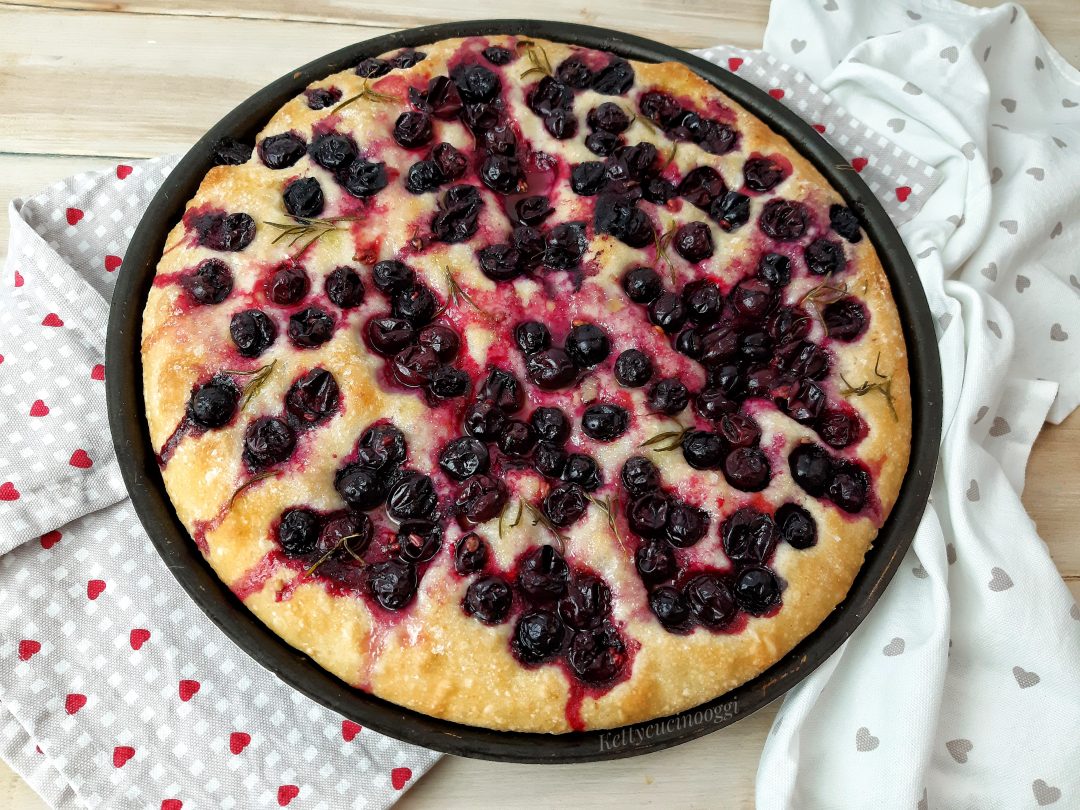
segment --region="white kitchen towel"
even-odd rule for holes
[[[758,806],[764,810],[783,808],[971,808],[1080,807],[1080,613],[1020,502],[1024,468],[1035,436],[1046,418],[1060,422],[1080,399],[1080,76],[1045,40],[1020,6],[1009,4],[983,11],[945,0],[774,0],[764,49],[801,70],[834,100],[899,146],[941,171],[945,180],[900,230],[919,270],[938,324],[945,388],[945,434],[932,500],[908,558],[879,604],[847,644],[787,697],[765,747],[757,778]]]

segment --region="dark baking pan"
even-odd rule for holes
[[[915,268],[896,230],[875,197],[855,172],[841,170],[847,162],[808,124],[764,92],[716,65],[659,43],[607,29],[549,21],[491,20],[442,24],[396,32],[347,47],[287,74],[240,104],[197,142],[167,179],[145,213],[127,251],[114,296],[107,336],[107,395],[110,424],[117,455],[135,510],[168,568],[203,611],[238,647],[303,695],[369,728],[411,743],[458,755],[506,761],[562,763],[610,759],[647,753],[691,740],[730,724],[782,696],[836,650],[863,620],[899,567],[923,513],[937,460],[942,416],[942,385],[934,325]],[[492,731],[448,722],[413,712],[352,688],[282,641],[244,608],[203,559],[174,512],[157,466],[144,417],[140,347],[142,313],[165,239],[210,167],[210,145],[225,135],[249,141],[284,103],[313,81],[352,66],[362,58],[405,47],[419,47],[445,38],[504,33],[531,36],[610,51],[638,61],[681,61],[785,136],[862,215],[865,227],[885,266],[902,320],[908,347],[913,396],[913,444],[910,466],[897,503],[842,604],[811,635],[762,675],[713,701],[678,715],[615,730],[554,735]]]

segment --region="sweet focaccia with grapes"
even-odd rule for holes
[[[168,238],[143,317],[145,413],[166,485],[178,515],[216,573],[271,630],[349,684],[424,714],[488,728],[555,733],[613,727],[677,712],[714,698],[764,671],[818,626],[843,598],[898,495],[909,457],[911,410],[905,343],[888,281],[858,215],[787,141],[683,65],[632,63],[612,54],[545,41],[498,36],[444,41],[371,59],[313,84],[277,111],[252,144],[226,140],[214,147],[215,163]]]

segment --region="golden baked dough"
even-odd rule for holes
[[[600,52],[511,36],[447,40],[315,82],[273,115],[250,152],[224,149],[168,238],[143,317],[145,409],[175,510],[218,575],[283,639],[353,686],[419,712],[485,728],[545,732],[608,728],[674,713],[717,697],[765,670],[811,632],[844,597],[894,503],[907,467],[912,423],[904,338],[886,277],[870,240],[823,177],[774,131],[681,64],[626,63]],[[593,457],[603,483],[591,492],[565,485],[559,505],[544,500],[559,483],[533,469],[559,467],[559,450],[526,453],[533,436],[521,424],[489,443],[489,479],[463,485],[439,466],[491,367],[510,372],[525,396],[516,414],[511,390],[472,424],[526,421],[537,406],[560,408],[573,428],[564,450]],[[594,324],[607,336],[608,356],[554,391],[536,385],[514,329],[524,320],[542,321],[558,348],[572,325]],[[397,312],[421,324],[433,292],[437,322],[452,329],[429,333],[396,362],[371,346],[368,321]],[[688,301],[695,304],[685,337],[650,323],[649,307],[629,299],[622,282],[629,268],[651,267],[672,296],[653,307],[653,322],[677,323]],[[649,503],[631,497],[620,477],[625,460],[644,455],[657,466],[664,487]],[[380,260],[401,260],[422,289],[392,296],[377,290],[372,267]],[[652,383],[626,388],[613,376],[616,357],[640,349],[653,363]],[[474,531],[489,553],[482,574],[455,571],[455,546]],[[678,569],[666,582],[645,583],[634,560],[640,545]],[[362,514],[366,494],[394,488],[395,516],[434,522],[405,524],[402,540],[382,501]],[[373,424],[394,425],[405,436],[403,465],[392,442],[356,443]],[[499,577],[480,600],[486,624],[462,606],[470,585],[480,577]],[[508,243],[520,217],[542,219],[535,231],[517,229],[514,246],[489,252],[485,275],[478,252]],[[431,390],[452,394],[463,381],[457,372],[432,370],[462,346],[449,365],[469,374],[468,392],[440,399]],[[616,406],[582,430],[583,409],[601,402]],[[340,471],[361,469],[351,510]],[[591,488],[588,460],[575,459],[572,474]],[[575,194],[574,182],[605,184],[600,194]],[[803,485],[794,480],[789,455],[807,465]],[[383,337],[385,346],[409,338],[409,327]],[[586,366],[595,339],[573,353]],[[308,399],[295,384],[317,368],[331,373],[306,377]],[[451,181],[455,147],[466,160]]]

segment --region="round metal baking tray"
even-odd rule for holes
[[[203,611],[238,647],[297,691],[370,729],[415,744],[458,755],[505,761],[560,763],[612,759],[655,751],[691,740],[730,724],[783,695],[836,650],[863,620],[899,567],[920,521],[937,461],[942,415],[941,377],[935,330],[918,276],[901,238],[871,191],[854,172],[841,170],[847,162],[808,124],[769,95],[722,68],[674,48],[612,30],[557,22],[521,20],[489,20],[442,24],[401,31],[361,42],[316,60],[275,81],[239,105],[195,144],[166,180],[144,214],[124,257],[124,270],[117,281],[108,326],[106,354],[108,414],[116,452],[132,502],[148,534],[170,571]],[[606,50],[644,62],[676,61],[685,64],[771,126],[807,158],[858,211],[887,272],[906,335],[913,392],[913,443],[910,464],[899,498],[843,603],[810,635],[763,674],[723,696],[681,714],[617,729],[555,735],[495,731],[452,723],[410,711],[352,687],[333,676],[267,629],[213,573],[175,514],[158,468],[144,416],[140,346],[142,313],[166,237],[211,166],[210,146],[225,134],[250,141],[276,111],[313,81],[355,65],[360,59],[405,47],[419,47],[442,39],[507,33]]]

